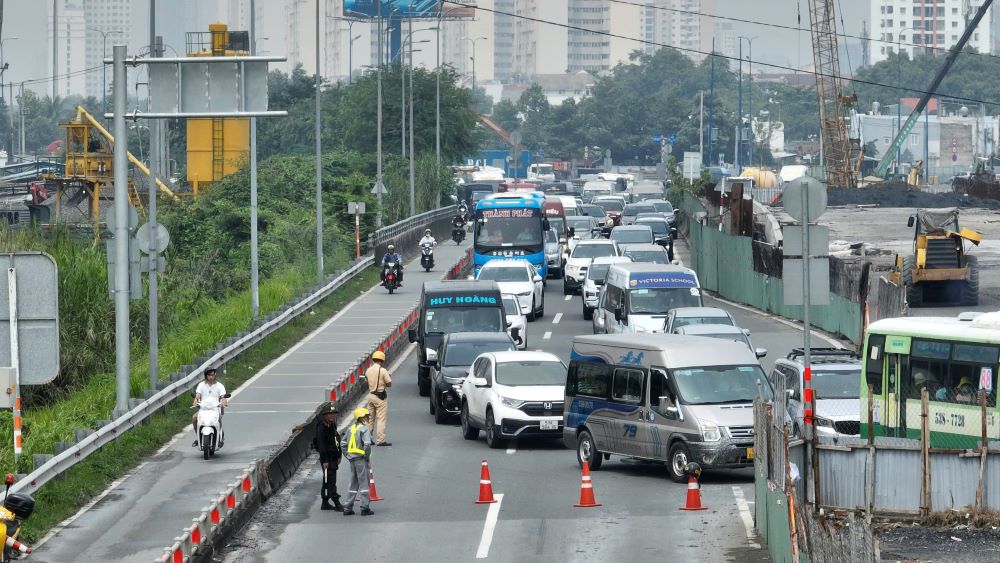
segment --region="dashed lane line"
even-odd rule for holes
[[[476,556],[477,559],[484,559],[489,556],[489,552],[496,526],[504,494],[496,494],[494,497],[496,502],[490,505],[488,510],[480,543]]]
[[[553,317],[552,322],[552,324],[558,324],[561,320],[563,316],[563,313],[558,313]]]

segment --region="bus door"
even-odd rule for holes
[[[882,408],[881,417],[886,436],[901,437],[906,437],[907,401],[909,390],[903,382],[909,381],[909,359],[911,341],[910,337],[873,335],[870,340],[879,338],[883,341],[884,369],[885,376],[882,397]],[[870,352],[873,344],[869,343]],[[916,426],[919,430],[919,419]]]

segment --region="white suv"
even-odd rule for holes
[[[467,378],[462,383],[461,427],[464,439],[477,440],[481,429],[485,430],[487,445],[491,448],[500,448],[508,438],[532,437],[562,438],[562,419],[567,368],[558,357],[546,352],[491,352],[480,355],[474,362]]]

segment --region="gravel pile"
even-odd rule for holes
[[[853,189],[828,189],[828,206],[875,205],[883,207],[928,208],[959,207],[965,208],[1000,209],[1000,200],[985,199],[966,196],[952,192],[946,193],[933,193],[917,191],[899,187],[872,187]]]

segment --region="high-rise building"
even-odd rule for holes
[[[697,61],[701,60],[711,51],[713,34],[715,27],[712,16],[714,12],[714,0],[670,0],[670,9],[668,13],[669,31],[669,44],[674,47],[680,49],[684,54]],[[718,48],[718,40],[715,47]]]
[[[132,3],[112,0],[77,0],[76,4],[82,5],[84,39],[78,50],[78,55],[84,58],[74,69],[79,70],[102,67],[104,58],[111,58],[113,44],[127,43],[131,50],[136,43],[132,39]],[[105,76],[104,72],[89,72],[82,76],[83,86],[73,93],[87,95],[100,99],[105,88],[110,88],[111,68],[106,73],[109,84],[102,84]],[[60,50],[65,53],[65,38],[59,36]],[[148,45],[148,22],[145,39],[141,44]],[[62,8],[59,12],[64,12],[66,8]]]
[[[59,2],[55,28],[53,28],[53,20],[51,12],[47,20],[47,43],[50,49],[55,45],[56,55],[53,60],[51,49],[48,64],[48,76],[57,75],[55,94],[62,97],[85,92],[88,73],[83,72],[86,67],[86,23],[84,5],[81,0],[64,0]],[[54,90],[49,83],[49,93]],[[56,66],[53,73],[53,61]],[[53,32],[56,36],[54,44]]]
[[[494,0],[494,21],[492,38],[493,42],[494,78],[502,81],[506,81],[512,78],[516,72],[515,61],[515,41],[516,37],[515,28],[516,18],[511,14],[515,14],[517,5],[522,3],[518,0]],[[558,4],[563,0],[555,0]]]
[[[644,43],[642,47],[643,53],[652,54],[663,45],[667,45],[669,41],[670,14],[669,10],[672,0],[646,0],[640,14],[640,26]]]
[[[948,49],[956,43],[964,31],[967,23],[982,4],[982,0],[926,0],[916,3],[911,0],[872,0],[869,20],[871,32],[869,55],[872,64],[885,60],[893,53],[902,52],[911,57],[922,52],[925,48],[938,49]],[[993,53],[996,36],[993,13],[995,9],[991,6],[967,44],[982,53]]]

